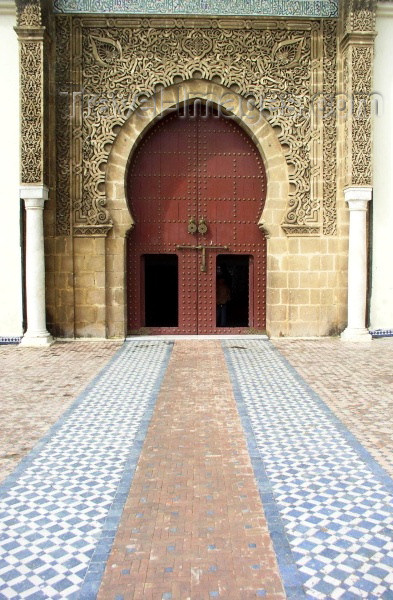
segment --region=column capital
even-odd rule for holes
[[[366,210],[367,206],[367,202],[371,201],[372,197],[373,188],[370,186],[349,186],[344,189],[344,194],[345,200],[348,204],[350,210]]]
[[[20,186],[20,198],[24,200],[34,200],[32,199],[47,201],[49,196],[49,190],[48,186],[44,185],[38,185],[34,184],[32,185],[26,185]]]

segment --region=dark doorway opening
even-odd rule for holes
[[[178,258],[176,255],[164,254],[150,254],[144,256],[145,299],[145,326],[150,327],[178,327]]]
[[[217,310],[216,327],[245,327],[249,326],[249,298],[250,294],[249,285],[249,271],[250,257],[242,255],[219,255],[217,258],[216,273],[217,277],[216,288]]]

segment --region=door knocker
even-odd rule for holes
[[[207,233],[208,228],[204,218],[201,218],[199,222],[198,229],[199,234],[204,235]]]
[[[196,225],[195,217],[191,217],[189,220],[188,227],[188,233],[193,234],[195,234],[197,231],[197,223]]]

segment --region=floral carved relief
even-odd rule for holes
[[[344,26],[342,28],[343,36],[341,41],[342,49],[343,75],[343,91],[351,100],[345,125],[345,134],[344,179],[346,185],[372,185],[372,149],[371,145],[372,133],[372,72],[374,45],[375,17],[375,8],[376,2],[372,0],[350,0],[344,4],[342,16]]]
[[[20,128],[21,183],[25,184],[36,183],[43,183],[48,174],[47,161],[44,156],[44,140],[46,123],[45,102],[44,95],[46,91],[44,77],[45,67],[44,50],[45,42],[45,29],[42,24],[41,0],[18,0],[16,4],[17,14],[17,24],[16,31],[18,36],[20,49]]]
[[[57,46],[56,65],[56,89],[57,93],[56,130],[57,150],[56,157],[57,161],[56,178],[56,235],[71,235],[71,192],[70,188],[71,138],[72,97],[70,93],[70,61],[71,27],[70,19],[66,17],[56,21],[56,42]]]
[[[315,94],[334,93],[336,68],[335,45],[335,22],[309,21],[299,22],[298,27],[287,21],[204,19],[200,26],[196,20],[192,24],[186,19],[161,20],[157,19],[73,19],[72,23],[71,48],[72,63],[70,69],[73,90],[81,90],[72,105],[71,152],[73,171],[70,184],[73,200],[74,226],[83,234],[110,228],[110,216],[105,206],[105,169],[110,150],[119,130],[133,110],[155,94],[157,89],[197,77],[218,82],[252,101],[275,130],[284,149],[290,176],[290,202],[282,225],[288,235],[330,235],[335,233],[335,131],[331,121],[326,121],[323,115],[315,119],[313,103]],[[328,178],[329,189],[326,200],[321,192],[323,175]],[[325,53],[323,78],[318,78],[321,48]],[[65,158],[57,167],[65,170]]]

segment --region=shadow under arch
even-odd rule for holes
[[[267,194],[264,208],[259,225],[270,239],[284,236],[281,226],[289,198],[289,180],[287,163],[281,145],[273,128],[251,101],[225,86],[202,79],[193,79],[161,89],[133,112],[120,129],[109,156],[106,173],[106,194],[107,208],[112,219],[113,227],[107,239],[106,249],[108,269],[106,273],[107,305],[107,337],[122,337],[126,335],[126,250],[125,245],[127,233],[135,224],[128,208],[126,182],[128,166],[141,139],[159,119],[177,109],[179,105],[199,100],[204,103],[208,103],[217,108],[226,116],[233,119],[249,136],[256,146],[262,158],[266,172],[267,182]]]

